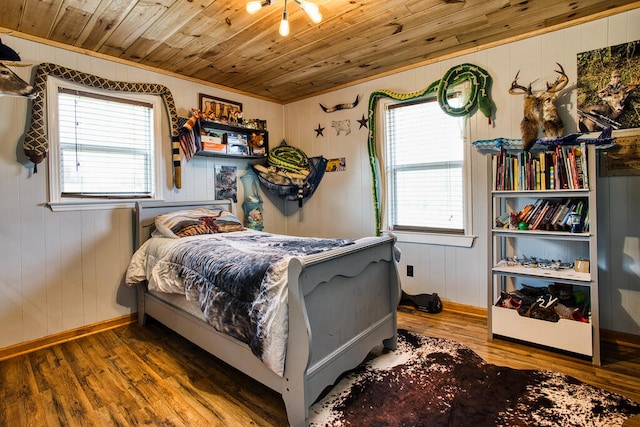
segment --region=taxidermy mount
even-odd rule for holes
[[[569,80],[562,66],[557,63],[561,70],[554,70],[560,74],[553,84],[546,83],[546,90],[537,92],[533,92],[531,87],[532,83],[525,87],[517,83],[519,72],[516,74],[508,93],[515,95],[524,94],[524,116],[521,122],[521,128],[524,150],[527,151],[533,146],[536,140],[540,126],[542,127],[546,138],[555,138],[563,136],[563,123],[558,114],[555,102],[560,91],[565,88]]]

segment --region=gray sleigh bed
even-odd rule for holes
[[[254,355],[248,345],[220,332],[196,314],[180,308],[172,300],[156,292],[149,292],[145,283],[137,284],[138,320],[142,326],[150,316],[223,361],[282,395],[290,425],[295,427],[308,425],[309,408],[327,386],[331,386],[342,373],[357,366],[373,348],[382,344],[388,348],[395,349],[397,329],[396,309],[401,291],[394,256],[394,238],[389,236],[357,240],[354,244],[311,255],[293,257],[288,264],[288,335],[283,375],[279,376]],[[229,210],[229,202],[216,201],[212,202],[137,202],[136,210],[135,250],[151,237],[155,216],[178,210],[202,207],[220,207]]]

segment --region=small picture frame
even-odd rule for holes
[[[241,125],[243,120],[242,103],[237,102],[204,94],[200,93],[199,96],[199,105],[200,111],[207,119],[226,124],[237,125]]]

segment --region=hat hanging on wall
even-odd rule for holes
[[[0,61],[21,61],[21,59],[17,52],[15,51],[11,48],[3,44],[1,40],[0,41]]]

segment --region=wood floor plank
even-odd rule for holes
[[[106,426],[165,425],[190,427],[195,425],[279,427],[288,425],[283,401],[278,394],[222,362],[155,321],[151,320],[146,327],[127,325],[9,359],[0,362],[0,426]],[[489,363],[521,369],[547,369],[561,372],[586,382],[640,401],[640,349],[605,343],[602,347],[603,363],[601,367],[593,366],[590,361],[506,340],[488,340],[486,319],[447,311],[437,314],[415,312],[399,312],[399,327],[426,335],[456,340],[470,347]],[[640,427],[640,417],[626,421],[625,427]]]

